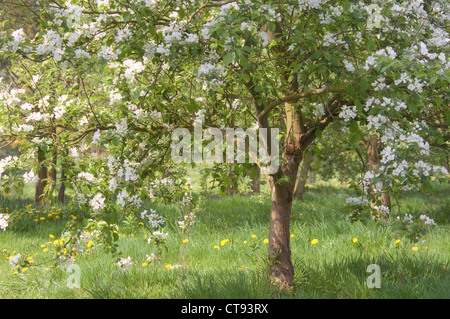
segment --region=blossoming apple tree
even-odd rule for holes
[[[257,123],[260,128],[280,128],[281,149],[268,145],[268,154],[281,153],[280,168],[267,176],[271,191],[269,241],[270,277],[284,288],[292,286],[294,273],[289,242],[289,226],[295,179],[306,148],[317,139],[330,123],[340,121],[345,124],[355,145],[365,138],[362,130],[367,130],[377,148],[378,163],[364,176],[363,186],[382,193],[392,189],[403,190],[423,184],[435,174],[448,174],[442,166],[428,164],[429,148],[447,127],[449,119],[448,101],[449,63],[445,48],[448,43],[448,1],[352,1],[298,0],[294,1],[130,0],[41,0],[33,7],[20,0],[35,16],[37,32],[35,38],[28,38],[20,28],[2,35],[1,51],[13,60],[12,72],[17,75],[20,85],[2,93],[0,137],[5,141],[22,140],[26,151],[23,161],[38,157],[39,149],[50,158],[60,158],[65,170],[66,185],[76,192],[75,200],[112,226],[120,219],[113,205],[128,206],[139,209],[142,198],[160,198],[169,194],[183,198],[186,192],[180,190],[186,181],[168,183],[163,172],[174,169],[170,161],[170,131],[178,126],[191,129],[194,118],[201,115],[206,126],[225,127],[232,113]],[[2,170],[18,164],[21,159],[2,159]],[[8,176],[0,181],[5,185],[13,181],[23,183],[20,176]],[[411,151],[419,152],[423,159],[412,163],[408,156]],[[49,169],[55,168],[58,162],[54,159]],[[35,163],[46,159],[42,155]],[[32,172],[25,177],[33,179]]]

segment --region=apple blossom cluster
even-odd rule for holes
[[[90,200],[89,204],[93,209],[94,212],[98,212],[101,209],[105,207],[105,197],[101,194],[97,194]]]
[[[122,271],[125,271],[129,269],[129,268],[133,266],[133,262],[131,261],[131,257],[129,256],[126,258],[120,258],[120,259],[115,265],[119,267]]]
[[[8,221],[10,216],[9,215],[0,213],[0,230],[1,228],[4,232],[8,226]]]
[[[437,225],[433,219],[423,214],[422,213],[419,217],[420,220],[424,225],[435,226]],[[405,216],[403,216],[403,222],[408,223],[414,223],[414,216],[413,216],[410,214],[405,214]]]
[[[10,265],[13,266],[20,264],[22,256],[19,254],[14,255],[13,257],[9,258],[8,262],[9,262]]]
[[[187,229],[187,228],[195,223],[195,217],[196,217],[194,213],[192,212],[191,212],[186,215],[185,214],[182,221],[178,221],[179,228],[183,230]]]
[[[8,178],[8,176],[7,175],[3,176],[2,175],[4,172],[13,167],[16,166],[19,159],[17,156],[12,156],[10,155],[2,159],[0,159],[0,180]]]
[[[156,229],[165,223],[163,217],[156,213],[156,211],[152,209],[148,210],[150,211],[145,210],[141,212],[141,220],[143,220],[147,222],[149,224],[155,229]]]
[[[160,242],[168,238],[168,233],[166,233],[159,231],[154,231],[151,235],[151,237],[150,235],[147,241],[149,245],[150,244],[154,241]]]

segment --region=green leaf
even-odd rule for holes
[[[126,22],[130,21],[131,17],[131,13],[129,12],[124,12],[122,15],[123,20]]]
[[[362,79],[359,84],[360,88],[364,91],[367,91],[369,88],[369,84],[367,80],[366,79]]]
[[[367,41],[367,47],[369,51],[369,52],[374,50],[376,47],[376,43],[374,39],[373,38],[369,38]]]
[[[347,94],[354,99],[356,98],[356,91],[353,85],[349,84],[351,85],[348,85],[347,90]]]
[[[224,56],[223,61],[223,63],[226,65],[230,64],[232,62],[233,58],[233,57],[232,53],[228,53]]]
[[[276,28],[276,24],[273,22],[268,22],[267,26],[270,31],[275,32]]]

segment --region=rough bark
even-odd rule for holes
[[[279,285],[281,289],[286,289],[293,286],[294,268],[291,260],[290,239],[290,218],[295,184],[299,167],[304,149],[305,140],[302,131],[299,115],[291,103],[285,103],[286,120],[287,134],[283,149],[283,162],[277,174],[272,175],[268,178],[271,190],[271,213],[269,229],[269,247],[270,279],[275,283]]]

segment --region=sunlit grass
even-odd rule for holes
[[[166,220],[165,230],[169,233],[167,248],[158,260],[148,261],[146,257],[155,251],[147,244],[145,228],[137,224],[132,226],[120,223],[118,256],[104,253],[101,245],[91,244],[74,262],[80,267],[80,288],[68,288],[67,281],[71,274],[51,261],[60,245],[60,236],[68,221],[76,222],[81,216],[75,207],[58,205],[38,209],[26,202],[3,202],[1,209],[14,216],[9,229],[0,233],[0,298],[279,298],[449,298],[448,262],[450,253],[449,228],[449,199],[443,195],[448,191],[447,185],[430,195],[414,194],[401,199],[402,208],[414,211],[425,211],[438,223],[417,244],[402,235],[369,220],[352,223],[346,220],[342,207],[348,192],[325,185],[306,192],[303,201],[294,201],[291,218],[291,246],[296,285],[291,294],[280,295],[268,280],[267,241],[270,205],[270,198],[265,194],[257,196],[240,196],[206,199],[205,208],[185,236],[176,225],[180,217],[174,206],[152,205]],[[369,289],[366,284],[369,264],[378,264],[381,269],[381,289]],[[31,262],[25,271],[16,269],[7,260],[16,254],[29,257]],[[122,270],[115,264],[119,257],[130,257],[133,264],[128,270]]]

